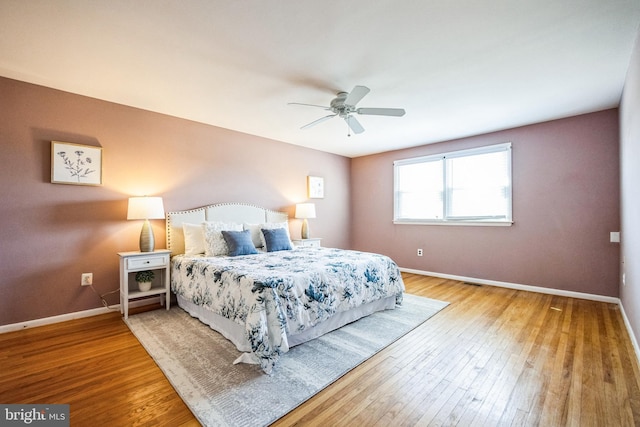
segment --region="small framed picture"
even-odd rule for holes
[[[308,196],[310,198],[324,198],[324,181],[322,177],[312,176],[307,176]]]
[[[102,148],[71,143],[52,141],[51,156],[51,182],[61,184],[90,185],[102,185]]]

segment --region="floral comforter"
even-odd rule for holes
[[[377,254],[328,248],[300,248],[295,250],[265,253],[234,257],[193,257],[175,256],[172,263],[171,287],[174,292],[195,304],[200,305],[243,326],[252,349],[252,353],[266,373],[271,373],[280,355],[289,349],[286,333],[303,331],[329,318],[336,313],[386,297],[395,296],[397,305],[402,303],[404,285],[398,266],[388,257]]]

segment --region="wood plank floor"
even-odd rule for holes
[[[403,273],[407,292],[451,302],[449,306],[430,320],[349,373],[277,422],[276,426],[303,425],[350,425],[411,426],[415,425],[476,426],[629,426],[640,425],[640,374],[636,358],[617,305],[525,292]],[[190,426],[198,423],[149,356],[129,331],[117,312],[0,335],[0,403],[70,403],[72,426],[134,426],[145,425]]]

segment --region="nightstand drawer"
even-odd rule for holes
[[[293,239],[292,241],[296,247],[321,247],[321,238],[310,238],[306,239]]]
[[[167,254],[162,256],[150,256],[131,258],[127,259],[127,268],[131,270],[143,268],[148,267],[158,267],[165,266],[168,262],[168,258]]]

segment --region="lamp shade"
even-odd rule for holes
[[[295,217],[301,219],[316,218],[316,212],[314,203],[301,203],[296,205]]]
[[[153,219],[163,219],[165,215],[162,198],[160,197],[148,197],[131,197],[128,201],[128,209],[127,220]]]

